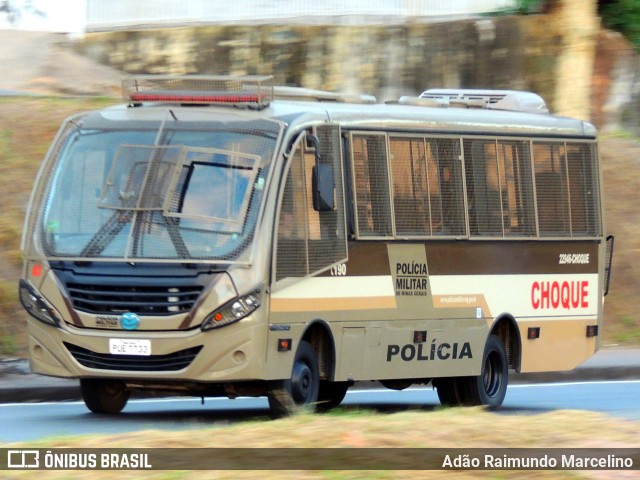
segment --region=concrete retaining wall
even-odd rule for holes
[[[591,120],[599,127],[624,123],[619,114],[633,104],[632,92],[640,86],[640,75],[628,76],[639,68],[631,52],[607,72],[600,71],[597,75],[608,77],[606,82],[594,82],[594,71],[603,64],[594,59],[603,40],[595,11],[581,9],[582,15],[569,15],[559,10],[545,15],[490,17],[442,23],[410,23],[390,25],[213,25],[89,33],[75,45],[85,55],[127,73],[200,74],[274,74],[276,83],[343,92],[373,94],[381,100],[389,100],[435,87],[515,89],[528,90],[541,94],[555,113]],[[625,95],[620,84],[623,80],[633,84]]]

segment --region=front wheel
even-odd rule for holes
[[[317,359],[312,346],[307,341],[301,341],[295,356],[290,379],[276,382],[272,386],[267,393],[270,408],[273,417],[278,418],[300,412],[306,409],[313,410],[316,406],[319,393],[319,369]]]
[[[88,379],[80,379],[80,386],[82,397],[88,409],[94,413],[105,414],[117,414],[123,409],[129,399],[130,393],[123,382],[116,380]]]

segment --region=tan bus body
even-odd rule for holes
[[[572,369],[598,351],[612,249],[604,234],[596,130],[586,122],[544,114],[477,108],[441,108],[443,101],[415,105],[370,103],[372,99],[264,85],[265,78],[255,79],[258,95],[239,93],[237,86],[221,92],[228,79],[185,77],[178,88],[167,86],[164,77],[151,77],[151,88],[130,94],[130,104],[77,115],[64,123],[44,161],[33,190],[23,238],[24,267],[19,296],[28,313],[30,363],[34,373],[80,379],[84,401],[93,412],[117,413],[125,406],[130,391],[137,389],[198,396],[267,395],[275,416],[310,406],[325,410],[339,404],[353,382],[376,380],[393,389],[432,382],[443,404],[501,406],[506,390],[508,371],[535,372]]]

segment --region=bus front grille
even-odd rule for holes
[[[202,346],[198,346],[164,355],[152,355],[148,356],[130,355],[118,355],[99,353],[65,342],[64,343],[66,348],[80,364],[88,368],[106,370],[155,372],[166,371],[176,371],[184,369],[190,365],[202,348]]]
[[[126,312],[134,312],[140,315],[169,315],[178,314],[190,311],[203,289],[202,285],[176,286],[172,287],[156,286],[121,286],[68,283],[67,288],[74,306],[77,310],[97,314],[118,314]]]

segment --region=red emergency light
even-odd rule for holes
[[[196,104],[205,104],[228,103],[236,104],[259,103],[263,100],[259,95],[253,94],[198,94],[172,93],[161,93],[145,92],[143,93],[134,93],[130,95],[130,99],[134,102],[156,102]]]
[[[186,104],[206,104],[211,105],[220,104],[224,105],[266,107],[274,97],[273,76],[244,76],[240,77],[220,76],[184,76],[142,75],[124,79],[122,83],[123,87],[123,95],[127,101],[135,103],[152,102]]]

